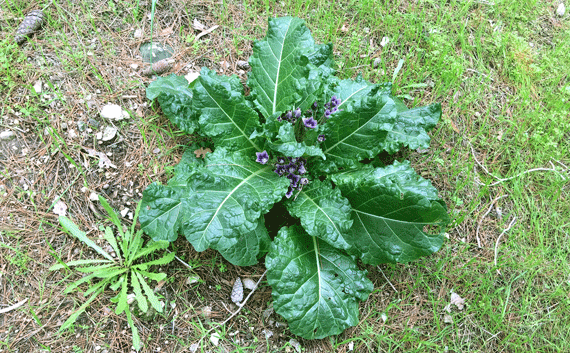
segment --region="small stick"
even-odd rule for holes
[[[398,292],[398,291],[392,284],[386,276],[380,267],[381,266],[377,266],[380,271],[387,282],[392,288],[397,294]]]
[[[540,171],[551,171],[555,172],[560,175],[560,172],[553,168],[536,168],[524,171],[514,176],[507,178],[501,178],[497,177],[490,173],[486,167],[480,162],[478,160],[476,157],[474,149],[471,143],[468,141],[469,144],[472,152],[473,157],[477,164],[490,176],[498,180],[498,181],[495,182],[488,185],[489,186],[494,186],[499,184],[505,181],[511,180],[518,177],[531,172]],[[475,181],[480,185],[486,185],[478,181]]]
[[[28,298],[25,299],[15,304],[3,309],[0,309],[0,314],[3,314],[16,309],[18,308],[27,302]]]
[[[194,38],[194,41],[196,41],[203,36],[208,34],[212,32],[220,26],[216,25],[208,29],[203,31]]]
[[[498,246],[498,245],[501,238],[512,226],[516,220],[516,217],[514,217],[512,221],[510,223],[507,228],[503,230],[503,231],[499,236],[496,241],[494,255],[494,263],[496,267],[497,265]],[[498,268],[497,271],[497,272],[500,276],[501,274]]]
[[[498,197],[491,201],[490,207],[489,208],[486,212],[481,218],[478,223],[476,231],[476,236],[478,247],[481,248],[481,242],[479,236],[479,230],[484,218],[487,216],[492,209],[496,202],[502,198],[506,197],[507,196],[506,194]]]

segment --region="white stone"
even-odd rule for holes
[[[15,134],[13,131],[9,130],[5,130],[0,133],[0,140],[10,140],[14,138],[15,138]]]
[[[124,218],[127,214],[129,212],[129,208],[126,208],[121,211],[120,212],[121,216]]]
[[[216,332],[210,336],[210,341],[214,346],[218,346],[220,338],[221,338],[219,334]]]
[[[39,94],[40,93],[42,92],[42,83],[39,79],[38,82],[37,80],[33,86],[35,92]]]
[[[89,196],[89,199],[92,201],[98,201],[98,196],[95,192],[91,192]]]
[[[256,287],[256,282],[250,278],[244,278],[242,281],[243,287],[247,288],[245,289],[254,290]]]
[[[116,128],[111,126],[106,126],[102,134],[102,140],[105,141],[109,141],[116,137],[117,130]]]
[[[389,38],[385,36],[384,36],[381,41],[380,44],[383,48],[384,47],[389,43]]]
[[[135,70],[138,69],[139,65],[137,64],[131,64],[130,67]]]
[[[123,110],[119,105],[113,104],[106,104],[102,109],[100,113],[101,117],[111,120],[119,120],[128,119],[129,115],[127,111]]]
[[[190,83],[197,79],[200,75],[200,73],[198,72],[189,72],[188,74],[184,76],[186,80]]]
[[[129,305],[133,303],[136,297],[137,296],[133,293],[127,295],[127,304],[129,304]]]
[[[138,29],[134,31],[134,38],[141,38],[143,36],[143,32],[142,29]]]
[[[556,14],[561,17],[564,16],[565,12],[565,7],[564,3],[560,3],[556,11]]]
[[[60,216],[65,216],[66,214],[67,207],[63,201],[59,200],[55,203],[55,204],[53,208],[53,212],[56,214]]]

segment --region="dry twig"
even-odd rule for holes
[[[476,232],[476,236],[478,247],[481,248],[481,243],[479,235],[479,230],[482,223],[484,219],[489,213],[492,209],[494,205],[495,205],[497,201],[507,196],[508,195],[502,195],[492,200],[488,210],[485,213],[480,219],[477,226]]]
[[[512,221],[509,224],[507,228],[503,230],[503,231],[499,236],[496,241],[494,255],[494,262],[496,268],[497,266],[497,261],[498,249],[498,245],[501,238],[512,226],[516,220],[516,217],[514,217]],[[497,268],[497,272],[500,276],[501,274],[498,268]]]
[[[552,171],[556,173],[562,177],[562,178],[567,179],[561,175],[559,171],[555,169],[551,162],[552,168],[536,168],[524,171],[514,176],[507,178],[500,178],[491,174],[487,168],[477,159],[474,149],[471,143],[467,141],[469,143],[473,157],[476,163],[490,176],[498,180],[497,181],[488,185],[489,186],[494,186],[506,181],[511,180],[528,173],[538,171]],[[487,185],[479,181],[475,180],[480,185]]]

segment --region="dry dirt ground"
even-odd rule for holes
[[[59,335],[58,328],[85,299],[81,292],[63,294],[66,285],[77,278],[78,274],[47,271],[56,261],[54,253],[67,262],[90,255],[84,246],[61,230],[52,207],[57,200],[63,201],[71,218],[92,237],[97,237],[99,225],[104,224],[103,209],[89,198],[91,191],[103,195],[117,211],[134,208],[148,184],[158,180],[167,181],[167,168],[176,164],[190,138],[180,133],[145,97],[145,87],[154,79],[139,74],[148,64],[141,60],[139,46],[150,39],[150,1],[140,1],[140,22],[124,21],[124,17],[132,16],[132,8],[110,7],[107,1],[55,2],[45,9],[48,23],[22,46],[12,50],[21,52],[25,60],[13,62],[11,84],[0,86],[8,106],[1,107],[2,129],[16,132],[13,140],[0,142],[0,241],[2,245],[0,263],[0,304],[25,303],[19,308],[0,315],[0,352],[36,352],[44,350],[55,352],[130,352],[131,334],[124,315],[115,315],[110,299],[115,293],[106,291],[77,322],[74,329]],[[156,289],[168,306],[166,312],[149,320],[134,318],[145,345],[144,352],[189,351],[190,344],[198,341],[211,322],[223,322],[233,309],[229,295],[236,277],[258,279],[264,272],[264,265],[236,268],[212,251],[196,253],[186,240],[179,240],[171,247],[194,267],[190,270],[177,260],[161,269],[169,278]],[[176,61],[170,73],[185,74],[206,66],[227,74],[245,75],[236,66],[237,60],[248,60],[253,39],[263,34],[266,23],[265,16],[245,17],[239,6],[230,4],[225,8],[234,28],[249,28],[248,35],[235,36],[229,26],[223,25],[194,41],[201,30],[191,27],[195,18],[208,29],[216,25],[218,5],[212,2],[195,1],[187,4],[177,1],[156,9],[154,39],[174,47]],[[267,311],[271,298],[270,288],[263,284],[252,296],[242,312],[226,324],[226,337],[218,347],[208,346],[209,336],[204,339],[208,351],[232,351],[241,346],[255,352],[294,351],[287,343],[294,337],[276,322],[283,320]],[[370,300],[361,304],[362,321],[368,319],[370,305],[383,306],[394,299],[394,293],[387,285],[382,273],[376,270],[369,274],[377,289]],[[425,320],[419,308],[424,300],[420,289],[413,305],[399,309],[397,318],[389,323],[395,328]],[[100,111],[108,103],[118,104],[130,112],[131,117],[120,123],[101,118]],[[9,15],[18,11],[4,11],[0,18],[1,38],[10,38],[22,18]],[[331,340],[306,341],[298,339],[307,352],[332,352]],[[116,167],[100,168],[97,159],[88,153],[89,149],[104,153]],[[96,137],[106,126],[115,126],[119,131],[114,139],[104,142]],[[18,7],[24,14],[37,7],[33,2],[25,5],[9,1],[1,6]],[[354,327],[338,337],[337,342],[360,334]],[[203,280],[199,283],[188,283],[187,278],[195,273]],[[40,94],[34,93],[32,86],[39,81],[43,87]],[[142,30],[142,37],[134,37],[135,30]],[[349,351],[347,343],[336,351]],[[374,342],[369,345],[365,350],[375,351]],[[274,334],[266,339],[267,329]],[[406,284],[400,280],[395,289]],[[123,222],[130,222],[128,213]]]

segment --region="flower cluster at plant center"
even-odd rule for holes
[[[333,113],[339,111],[338,107],[340,106],[341,100],[335,96],[332,96],[331,100],[324,104],[325,110],[319,122],[315,117],[318,112],[318,103],[314,102],[304,114],[300,108],[290,110],[277,117],[277,121],[281,122],[285,121],[297,126],[296,130],[300,133],[296,136],[298,141],[303,141],[305,135],[304,133],[305,129],[316,129],[319,124],[323,124],[330,118]],[[276,159],[274,166],[274,172],[281,176],[286,176],[290,181],[289,188],[285,196],[290,199],[295,190],[301,191],[303,186],[309,183],[308,178],[303,176],[307,173],[306,166],[307,160],[302,157],[293,157],[281,156]],[[265,150],[262,152],[256,152],[256,162],[266,165],[271,159],[268,152]],[[316,139],[317,144],[323,142],[326,138],[324,134],[319,134]]]

